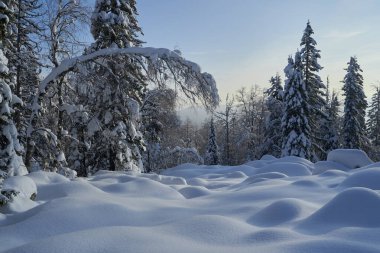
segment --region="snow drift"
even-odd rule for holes
[[[186,164],[164,171],[161,175],[101,171],[87,179],[79,178],[71,180],[54,173],[35,172],[23,177],[11,179],[6,183],[23,193],[0,215],[0,252],[26,252],[30,253],[57,252],[142,252],[250,252],[313,252],[317,253],[334,252],[379,252],[380,214],[380,168],[362,157],[360,161],[352,160],[352,153],[338,151],[333,160],[313,164],[303,159],[292,157],[277,159],[267,156],[259,161],[253,161],[241,166],[202,166]],[[29,196],[38,192],[35,203]],[[367,167],[354,169],[359,165]]]

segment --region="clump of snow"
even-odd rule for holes
[[[293,182],[292,185],[303,187],[323,187],[322,185],[318,183],[313,180],[307,180],[303,179],[305,180],[301,180]]]
[[[303,204],[300,200],[296,199],[282,199],[275,202],[264,208],[257,213],[248,220],[249,223],[259,226],[268,227],[275,226],[299,218],[302,214]]]
[[[301,230],[313,233],[324,233],[336,229],[344,227],[363,227],[368,228],[380,226],[380,216],[378,215],[380,211],[380,197],[378,193],[372,190],[365,188],[356,188],[350,188],[340,193],[325,205],[298,225]]]
[[[23,212],[27,210],[36,206],[36,204],[32,200],[36,199],[37,193],[37,187],[35,183],[31,178],[24,176],[14,176],[8,178],[4,180],[2,190],[13,190],[17,192],[17,195],[5,206],[0,208],[0,212],[9,213],[18,213]]]
[[[350,168],[340,163],[332,161],[319,161],[315,163],[313,173],[317,175],[325,172],[331,170],[337,170],[346,171],[350,170]]]
[[[328,153],[327,161],[331,161],[339,163],[351,169],[354,169],[362,167],[370,164],[373,163],[373,162],[364,151],[356,149],[337,149],[332,151]]]
[[[204,196],[206,196],[210,194],[210,191],[206,188],[202,186],[188,186],[190,187],[185,187],[179,190],[179,191],[185,198],[190,199],[199,197]]]
[[[4,180],[3,185],[3,190],[12,189],[17,191],[19,196],[25,198],[29,198],[29,200],[32,196],[37,194],[37,188],[35,183],[31,178],[24,176],[14,176],[8,178]]]
[[[277,158],[271,155],[263,155],[260,160],[267,161],[273,161],[277,160]]]
[[[288,176],[302,176],[311,175],[311,173],[309,169],[304,165],[299,163],[287,162],[277,162],[265,166],[256,170],[256,173],[260,173],[277,172],[282,173]]]
[[[363,187],[368,188],[374,190],[380,190],[380,168],[369,168],[371,169],[367,169],[356,172],[344,180],[340,185],[340,187],[346,188],[355,187]]]

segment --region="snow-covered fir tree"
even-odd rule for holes
[[[325,117],[321,117],[318,121],[319,125],[320,141],[320,149],[318,153],[319,159],[324,160],[327,158],[327,154],[331,151],[339,147],[339,138],[338,134],[339,126],[339,121],[338,117],[339,109],[339,102],[337,96],[335,92],[333,92],[330,98],[329,83],[329,79],[327,78],[325,97],[326,105],[322,108],[322,112]]]
[[[322,112],[322,111],[326,104],[323,91],[326,88],[319,75],[319,71],[323,69],[317,61],[321,58],[320,51],[316,47],[317,43],[312,36],[314,33],[309,21],[308,21],[300,44],[301,48],[300,52],[302,61],[304,82],[307,90],[308,98],[308,103],[310,107],[310,115],[308,119],[311,129],[312,151],[314,156],[324,151],[320,146],[323,145],[323,138],[318,126],[321,120],[327,121],[327,115]],[[318,157],[313,157],[314,161],[318,159]]]
[[[368,136],[370,140],[371,144],[371,148],[370,152],[373,159],[378,160],[380,159],[380,86],[376,87],[375,92],[372,97],[371,101],[369,105],[368,116],[367,124]]]
[[[205,156],[205,164],[211,165],[215,165],[219,164],[219,151],[217,142],[216,138],[216,134],[215,129],[213,117],[212,116],[210,123],[209,134],[208,143]]]
[[[281,121],[283,114],[283,88],[281,78],[278,73],[273,77],[271,77],[270,82],[270,88],[265,92],[268,97],[266,101],[266,105],[268,109],[269,113],[266,120],[265,125],[265,142],[263,146],[263,153],[272,155],[277,157],[281,156],[282,142]]]
[[[91,47],[97,49],[114,47],[123,48],[142,45],[142,41],[138,39],[138,35],[143,33],[136,18],[138,14],[136,7],[136,0],[96,0],[96,3],[94,13],[91,19],[92,24],[91,29],[92,34],[95,39],[95,44]]]
[[[310,112],[310,106],[308,103],[308,92],[304,81],[303,72],[303,68],[301,60],[301,56],[299,52],[297,52],[294,60],[290,57],[289,57],[287,66],[284,71],[287,79],[286,79],[284,91],[284,113],[281,124],[283,137],[282,148],[282,156],[296,156],[308,159],[310,159],[312,155],[311,151],[310,128],[309,122]]]
[[[14,84],[11,82],[14,80],[10,74],[9,76],[8,60],[4,53],[7,49],[8,44],[3,42],[8,38],[10,29],[8,27],[10,20],[13,20],[13,9],[8,7],[4,1],[0,1],[0,80],[0,119],[1,117],[0,126],[0,205],[5,204],[12,199],[12,197],[18,193],[15,190],[2,188],[3,180],[10,176],[27,174],[27,172],[20,155],[22,148],[19,143],[17,130],[13,121],[13,111],[12,106],[20,101],[20,99],[12,93],[11,88]]]
[[[139,130],[140,126],[140,109],[147,83],[137,61],[143,61],[137,57],[133,59],[128,56],[115,56],[93,63],[91,73],[96,73],[97,80],[92,80],[96,83],[88,87],[92,89],[87,104],[95,116],[90,123],[97,128],[90,137],[92,143],[94,144],[89,152],[88,160],[94,169],[107,168],[111,170],[130,170],[139,171],[143,169],[140,150],[144,149],[142,134]],[[106,48],[126,48],[140,45],[141,41],[136,38],[141,31],[136,20],[137,13],[134,1],[118,0],[97,0],[92,18],[91,31],[94,37],[95,41],[87,53]]]
[[[364,149],[367,145],[366,129],[365,120],[366,110],[367,106],[366,97],[363,90],[363,81],[362,70],[359,65],[356,57],[351,57],[346,69],[347,73],[344,78],[343,83],[344,81],[343,89],[345,98],[344,105],[343,135],[343,147],[345,148]]]

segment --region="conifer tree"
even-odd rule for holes
[[[317,60],[321,58],[320,51],[316,47],[317,43],[312,36],[314,32],[310,24],[310,21],[308,21],[302,37],[300,46],[301,46],[300,54],[301,54],[303,70],[303,76],[308,95],[308,103],[310,107],[310,115],[308,119],[311,129],[311,137],[313,148],[313,156],[323,151],[321,147],[321,142],[323,142],[323,138],[318,126],[321,120],[328,120],[326,116],[322,111],[326,104],[323,91],[326,88],[321,79],[319,75],[319,71],[323,69],[319,64]],[[318,159],[318,157],[313,157],[314,161]]]
[[[359,65],[356,57],[351,57],[351,58],[346,69],[347,73],[344,78],[344,84],[343,89],[345,98],[344,105],[343,137],[343,147],[346,148],[362,149],[366,147],[367,143],[365,120],[366,109],[367,107],[366,97],[363,90],[363,78],[361,74],[362,70]]]
[[[338,134],[339,130],[339,108],[340,104],[336,93],[333,92],[331,97],[326,101],[330,101],[325,108],[325,114],[327,115],[327,119],[321,121],[321,125],[320,125],[322,136],[323,141],[322,143],[323,153],[320,158],[322,160],[326,159],[329,152],[335,149],[339,148],[339,138]]]
[[[283,114],[283,87],[281,83],[281,78],[278,73],[270,79],[271,87],[265,92],[268,96],[266,103],[267,109],[268,107],[269,114],[265,123],[265,141],[263,149],[263,153],[270,154],[277,157],[281,156],[282,137],[281,126],[281,121]]]
[[[318,121],[320,137],[319,139],[320,145],[320,149],[316,151],[319,159],[324,160],[327,158],[327,154],[331,151],[338,148],[339,144],[338,131],[338,120],[339,102],[336,95],[333,91],[331,98],[330,97],[329,82],[329,78],[327,78],[325,97],[326,105],[322,108],[322,112],[324,117],[320,117]]]
[[[105,58],[103,62],[97,61],[91,64],[90,76],[95,74],[96,78],[91,78],[94,84],[90,85],[91,91],[85,102],[95,116],[90,123],[97,126],[97,130],[92,132],[88,137],[96,145],[88,152],[88,164],[96,170],[100,168],[112,170],[130,170],[139,171],[143,169],[140,150],[144,150],[143,136],[139,129],[141,120],[140,109],[146,89],[146,78],[143,74],[139,63],[144,61],[136,56],[132,58],[128,56],[115,56]],[[137,13],[135,0],[97,0],[92,18],[91,31],[94,37],[95,41],[86,53],[90,53],[104,48],[124,48],[140,46],[142,42],[136,37],[142,30],[138,25],[136,17]]]
[[[218,147],[216,139],[216,135],[215,130],[213,118],[211,118],[210,126],[208,143],[205,156],[205,164],[211,165],[215,165],[219,164],[219,154]]]
[[[301,56],[298,51],[295,56],[295,61],[289,56],[287,68],[285,68],[286,80],[284,91],[284,113],[281,124],[283,137],[282,148],[282,156],[296,156],[308,159],[311,159],[311,154],[310,127],[308,118],[310,117],[310,107],[308,103],[308,93],[304,81],[303,72],[303,68],[301,60]]]
[[[374,159],[379,160],[380,156],[380,87],[378,86],[375,91],[375,92],[372,97],[371,102],[369,106],[368,117],[367,126],[368,132],[368,136],[371,142],[372,150],[372,155]]]
[[[0,1],[0,79],[0,158],[0,205],[6,204],[13,196],[17,194],[16,191],[8,189],[2,189],[3,180],[10,176],[18,175],[22,175],[27,173],[20,154],[22,148],[18,140],[18,134],[13,119],[13,112],[12,105],[20,101],[19,98],[12,93],[11,88],[14,84],[11,82],[14,80],[10,74],[9,76],[8,60],[3,52],[10,49],[5,47],[10,45],[3,42],[8,39],[10,29],[8,27],[10,20],[13,20],[13,9],[8,7],[5,1]]]

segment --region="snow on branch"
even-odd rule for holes
[[[39,87],[39,95],[43,95],[45,93],[48,86],[50,84],[67,73],[74,70],[78,65],[101,58],[120,55],[127,55],[133,57],[142,57],[146,59],[149,67],[147,72],[158,74],[168,74],[175,83],[185,95],[193,101],[200,100],[207,109],[213,109],[219,104],[219,96],[215,81],[211,74],[207,73],[202,73],[199,65],[185,59],[180,55],[173,51],[164,48],[136,47],[131,47],[129,48],[108,48],[99,50],[90,54],[64,60],[59,66],[52,70],[48,76],[42,81]],[[34,108],[37,109],[39,108],[38,104],[35,104]]]

